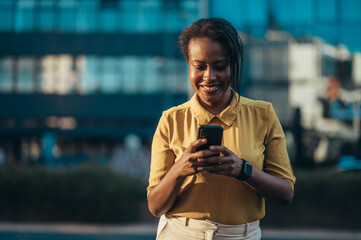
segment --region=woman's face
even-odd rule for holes
[[[197,94],[202,105],[204,107],[213,114],[217,114],[224,110],[229,104],[231,98],[230,81],[231,83],[230,64],[230,59],[229,54],[225,46],[219,42],[206,38],[191,39],[188,48],[188,52],[190,72],[190,81],[191,85]]]

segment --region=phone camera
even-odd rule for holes
[[[202,128],[200,134],[201,138],[205,138],[205,130],[203,129]]]

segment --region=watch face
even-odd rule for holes
[[[244,170],[244,174],[248,177],[250,177],[252,174],[252,165],[247,162],[245,162]]]
[[[236,178],[242,181],[246,180],[246,179],[252,175],[252,165],[248,162],[246,160],[242,160],[244,161],[243,166],[241,171],[240,176],[239,176]]]

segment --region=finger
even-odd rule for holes
[[[192,142],[189,147],[191,152],[196,152],[197,147],[198,147],[205,144],[207,141],[207,139],[203,138],[201,139],[197,139],[197,140]]]
[[[231,155],[233,152],[224,146],[217,145],[213,145],[209,148],[211,151],[223,153],[223,155]]]
[[[204,171],[212,173],[218,173],[224,171],[229,168],[228,167],[227,164],[212,164],[214,165],[201,166],[197,167],[197,170],[200,171]]]
[[[219,156],[209,156],[211,157],[206,157],[198,158],[198,161],[202,166],[215,164],[219,164],[219,165],[223,163],[223,161],[221,157]]]
[[[214,156],[215,156],[218,154],[213,151],[207,150],[201,150],[199,151],[198,151],[194,153],[193,152],[193,157],[196,158],[208,158]]]

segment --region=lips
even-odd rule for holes
[[[200,85],[200,87],[204,92],[208,93],[212,93],[217,91],[218,89],[219,91],[220,85]]]

